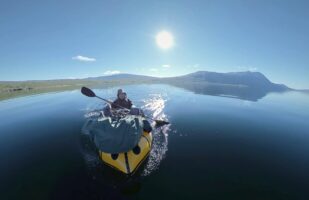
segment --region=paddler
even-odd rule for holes
[[[118,89],[117,95],[117,99],[113,102],[112,107],[113,109],[118,108],[125,107],[123,108],[131,109],[132,105],[133,105],[130,99],[127,98],[127,94],[125,92],[124,93],[122,89]]]

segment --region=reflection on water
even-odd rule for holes
[[[152,171],[156,170],[159,166],[161,161],[162,161],[166,154],[168,149],[168,133],[170,129],[170,125],[165,125],[167,126],[160,127],[153,130],[153,146],[143,172],[142,175],[145,176],[149,175]],[[155,119],[159,119],[163,120],[168,121],[167,117],[164,113],[165,102],[167,101],[167,96],[163,96],[162,94],[149,94],[150,98],[144,100],[144,106],[142,106],[142,108],[147,116],[150,116]],[[155,126],[154,122],[153,125]]]
[[[202,94],[206,95],[219,96],[232,98],[236,98],[246,100],[253,101],[257,101],[261,99],[267,95],[270,91],[264,89],[258,88],[252,88],[244,86],[224,85],[219,85],[211,84],[203,82],[196,83],[192,82],[182,82],[180,83],[176,82],[174,83],[170,83],[171,85],[191,91],[192,91],[197,94]],[[283,92],[281,91],[275,91],[278,92]]]

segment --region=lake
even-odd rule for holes
[[[78,90],[29,96],[0,102],[0,199],[160,199],[309,199],[309,95],[301,92],[270,93],[254,101],[246,100],[241,98],[216,96],[176,87],[157,84],[159,85],[131,85],[122,87],[128,94],[129,98],[149,116],[169,120],[172,124],[154,130],[154,143],[149,158],[133,177],[126,178],[102,164],[81,132],[82,127],[87,118],[96,114],[96,110],[103,108],[104,104],[101,100],[83,96]],[[113,99],[118,88],[96,89],[97,96]]]

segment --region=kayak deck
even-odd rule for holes
[[[116,154],[104,153],[106,152],[99,151],[99,155],[102,161],[106,164],[121,172],[126,174],[130,174],[134,173],[137,169],[147,157],[149,154],[151,149],[152,143],[153,138],[151,132],[148,132],[144,131],[137,146],[131,150],[127,152]]]

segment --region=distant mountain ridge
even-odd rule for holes
[[[161,78],[143,75],[138,75],[125,73],[123,74],[117,74],[108,76],[90,77],[85,79],[90,80],[102,80],[106,81],[119,80],[125,80],[146,81],[150,81],[166,83],[175,82],[183,82],[181,81],[190,82],[206,82],[212,84],[230,85],[239,86],[244,86],[256,89],[261,89],[269,91],[279,91],[292,90],[292,89],[283,84],[272,83],[266,76],[259,72],[253,72],[249,71],[241,72],[233,72],[223,73],[204,71],[199,71],[185,75],[173,77],[167,77]]]
[[[166,84],[192,91],[195,93],[217,96],[222,96],[247,100],[256,101],[262,98],[267,94],[271,92],[282,92],[294,90],[282,84],[273,83],[260,72],[252,72],[248,71],[244,72],[236,72],[222,73],[203,71],[199,71],[185,75],[174,77],[166,77],[162,78],[143,75],[127,74],[118,74],[107,76],[90,77],[86,78],[72,79],[42,80],[18,81],[0,81],[0,100],[11,98],[18,96],[42,93],[46,92],[78,89],[83,86],[94,88],[103,88],[127,85],[132,84]],[[296,90],[299,91],[308,93],[308,90]]]
[[[234,72],[222,73],[203,71],[198,71],[193,73],[192,73],[182,76],[181,76],[170,78],[172,80],[177,80],[197,82],[205,81],[209,83],[220,84],[236,85],[241,86],[246,86],[251,88],[258,89],[278,91],[290,90],[292,89],[283,84],[279,84],[273,83],[268,79],[267,80],[266,76],[259,72],[253,72],[249,71],[241,72]]]
[[[97,82],[102,81],[132,81],[137,82],[141,81],[146,82],[156,82],[169,83],[174,81],[179,82],[183,81],[186,82],[196,82],[194,83],[206,82],[212,84],[241,86],[245,86],[257,89],[257,88],[261,88],[269,90],[292,90],[292,89],[283,84],[272,83],[266,76],[259,72],[253,72],[249,71],[241,72],[233,72],[223,73],[204,71],[199,71],[181,76],[169,77],[156,77],[144,75],[140,75],[125,73],[103,76],[83,78],[71,79],[65,79],[43,80],[15,81],[0,81],[0,84],[7,83],[16,83],[39,82],[50,82],[65,81],[63,82],[93,81]],[[307,89],[302,91],[308,91]]]

